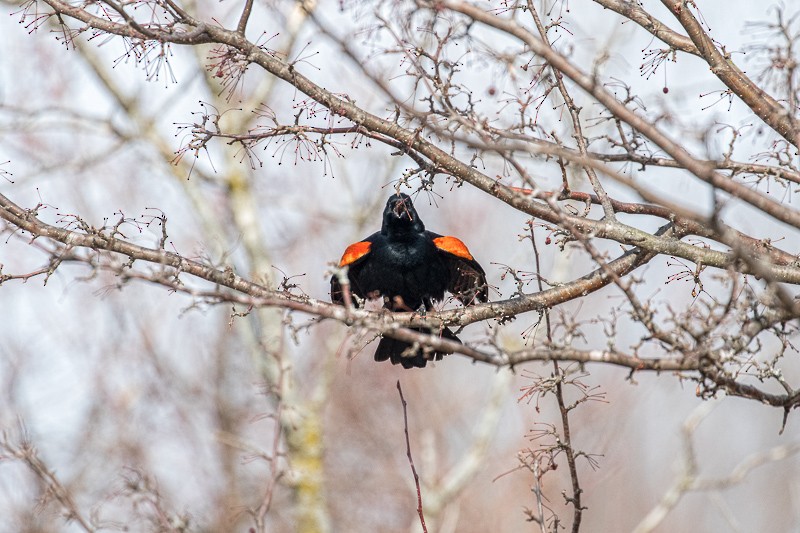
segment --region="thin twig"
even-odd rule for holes
[[[556,383],[555,393],[561,418],[563,439],[562,445],[566,455],[570,474],[572,494],[571,498],[566,498],[573,506],[573,515],[572,532],[577,533],[580,529],[583,507],[581,503],[581,490],[575,459],[575,453],[572,446],[569,419],[569,411],[564,400],[563,387],[563,376],[558,361],[553,361],[554,376]],[[533,249],[539,290],[543,290],[540,259],[532,224],[530,230],[530,237]],[[549,309],[544,309],[548,345],[552,345],[552,331],[549,313]]]
[[[237,32],[244,36],[249,18],[251,14],[253,5],[253,0],[246,0],[245,5],[242,11],[239,21],[237,25]]]
[[[558,69],[550,67],[554,75],[558,89],[566,105],[572,120],[574,135],[580,155],[585,157],[588,151],[588,147],[580,119],[580,110],[571,96],[564,83],[562,74]],[[606,218],[613,221],[615,217],[613,206],[594,169],[590,166],[583,166],[584,170],[601,204]],[[540,18],[532,0],[528,0],[527,5],[542,40],[548,48],[552,48],[547,35],[547,31]]]
[[[407,455],[414,479],[416,488],[418,505],[417,510],[422,528],[423,532],[427,533],[427,529],[424,516],[423,507],[422,496],[419,476],[416,470],[411,452],[408,426],[407,407],[407,403],[404,397],[399,379],[396,385],[399,393],[403,409],[405,438],[407,450],[406,449]]]
[[[0,442],[0,449],[5,450],[10,456],[23,462],[36,476],[46,488],[46,493],[54,498],[60,504],[67,522],[76,523],[84,532],[93,533],[97,530],[92,524],[90,519],[84,515],[77,505],[73,496],[69,489],[62,483],[53,470],[48,467],[40,458],[28,435],[24,425],[20,422],[22,437],[20,444],[13,444],[4,437]]]
[[[794,227],[800,228],[800,212],[770,198],[746,185],[733,181],[719,173],[711,166],[695,158],[681,145],[670,138],[661,130],[622,103],[593,76],[577,68],[564,56],[556,52],[522,25],[510,19],[503,18],[470,3],[459,0],[443,0],[439,5],[455,12],[461,13],[476,21],[506,33],[522,41],[535,53],[543,57],[552,67],[557,69],[591,95],[612,114],[646,136],[680,164],[702,181],[715,186],[737,198],[752,205],[774,218]],[[778,111],[762,118],[784,135],[789,135],[783,124],[787,120],[784,115],[780,125],[768,121],[769,116],[778,115]],[[794,144],[796,139],[787,137],[788,141]]]

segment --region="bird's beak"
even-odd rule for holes
[[[412,218],[411,212],[403,199],[401,199],[396,201],[394,205],[392,210],[396,217],[400,219],[405,218],[411,220]]]

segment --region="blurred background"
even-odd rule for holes
[[[524,397],[528,386],[552,373],[552,364],[527,363],[510,372],[454,355],[418,371],[372,362],[373,344],[338,323],[272,309],[252,311],[215,305],[84,265],[63,264],[50,277],[8,281],[0,287],[0,425],[6,447],[0,458],[0,531],[84,531],[31,460],[13,454],[31,445],[43,469],[53,474],[85,520],[102,530],[157,531],[419,531],[416,494],[407,455],[398,380],[408,403],[408,428],[430,532],[538,531],[524,511],[536,507],[534,474],[518,458],[541,444],[542,428],[561,423],[555,399]],[[125,216],[124,237],[154,247],[163,234],[158,216],[166,216],[167,250],[222,266],[265,284],[292,283],[311,298],[328,301],[330,271],[347,245],[379,229],[383,205],[413,161],[379,142],[331,137],[326,149],[275,139],[249,152],[219,139],[192,153],[192,126],[216,116],[228,130],[245,132],[273,120],[289,124],[297,114],[330,125],[336,121],[290,86],[252,66],[232,87],[213,65],[222,52],[206,46],[153,49],[146,56],[131,54],[119,38],[68,39],[48,22],[32,24],[31,9],[5,0],[0,19],[0,131],[1,193],[52,223],[69,224],[73,214],[98,227]],[[738,398],[697,399],[694,383],[666,373],[657,376],[590,364],[578,378],[599,400],[584,403],[570,413],[573,446],[589,455],[578,462],[585,507],[583,531],[633,531],[679,479],[691,441],[701,478],[726,479],[746,460],[763,459],[740,478],[684,495],[655,531],[796,531],[800,520],[799,458],[757,455],[800,442],[800,426],[792,415],[781,436],[782,411]],[[555,44],[576,63],[627,84],[648,114],[661,115],[699,157],[721,158],[731,137],[726,124],[743,131],[740,158],[750,157],[771,142],[738,100],[719,99],[720,84],[695,57],[666,62],[652,75],[640,72],[651,36],[591,2],[573,2],[542,6],[551,18],[564,17]],[[380,116],[391,116],[392,107],[325,28],[359,51],[357,56],[405,97],[414,93],[388,35],[375,30],[376,20],[394,14],[389,4],[320,2],[311,21],[296,2],[257,1],[248,36],[284,57],[296,60],[300,72]],[[510,297],[517,288],[503,266],[534,272],[527,217],[477,190],[439,177],[431,191],[415,195],[415,204],[429,230],[462,238],[485,268],[496,301]],[[774,20],[776,11],[764,4],[744,0],[701,5],[706,24],[739,64],[759,70],[756,46],[769,46],[756,23]],[[492,54],[514,53],[512,45],[486,31],[462,54],[462,81],[500,121],[517,79],[490,62]],[[637,273],[640,296],[673,308],[697,306],[718,296],[724,285],[710,278],[696,298],[691,280],[667,281],[683,267],[661,256]],[[624,302],[612,286],[554,310],[564,320],[582,323],[575,347],[604,349],[611,341],[596,317],[607,317]],[[529,313],[508,324],[477,323],[459,334],[466,342],[495,342],[510,349],[537,345],[539,314]],[[695,210],[711,209],[709,192],[680,171],[647,168],[655,190]],[[572,281],[597,267],[583,251],[542,244],[543,275],[550,280]],[[2,273],[35,271],[48,261],[24,236],[6,232],[0,245]],[[799,251],[797,235],[743,208],[727,217],[739,229],[780,240],[792,254]],[[568,524],[571,511],[560,494],[569,487],[569,475],[562,455],[555,470],[542,477],[544,503]],[[190,7],[206,19],[235,25],[241,3],[196,1]],[[541,126],[567,139],[571,132],[562,110],[548,102],[541,106]],[[561,182],[552,162],[535,161],[529,172],[548,183]],[[641,332],[627,331],[623,320],[612,341],[619,347],[636,343]],[[600,109],[576,89],[587,125]],[[477,161],[488,176],[504,173],[497,161]],[[658,1],[642,3],[664,21],[670,17]],[[790,203],[796,190],[775,186],[772,193]],[[788,361],[784,371],[798,378],[796,361]],[[622,200],[630,193],[609,187]],[[787,19],[797,6],[783,6]]]

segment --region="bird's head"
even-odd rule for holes
[[[387,234],[395,234],[417,232],[421,232],[426,229],[414,207],[410,197],[406,194],[400,193],[391,196],[388,200],[384,211],[383,218],[382,233]]]

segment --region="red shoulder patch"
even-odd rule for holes
[[[437,248],[443,251],[464,259],[473,260],[473,257],[464,243],[456,237],[448,236],[444,236],[432,240]]]
[[[371,243],[367,241],[360,241],[362,242],[355,243],[347,247],[339,263],[339,267],[343,267],[351,264],[369,253],[371,247]]]

